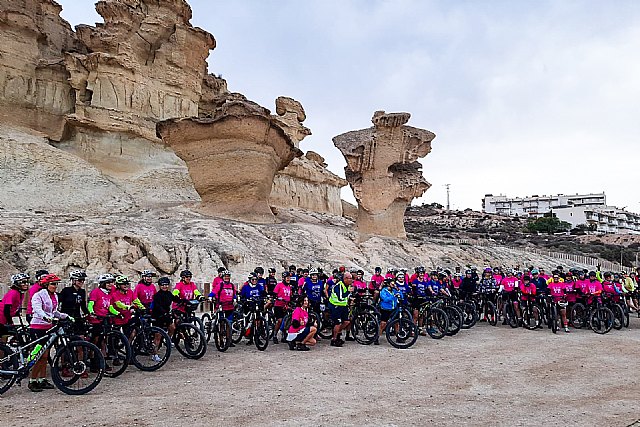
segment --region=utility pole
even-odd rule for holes
[[[447,201],[446,208],[448,212],[450,209],[450,185],[452,184],[447,184],[443,185],[445,186],[447,193]]]

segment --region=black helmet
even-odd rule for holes
[[[42,270],[37,270],[35,273],[35,280],[38,281],[43,277],[49,274],[48,270],[44,269],[40,269]]]
[[[380,267],[375,267],[374,271],[377,273],[381,273],[382,272],[382,268]]]
[[[421,266],[416,268],[416,273],[425,273],[425,271],[426,271],[424,267]]]
[[[276,269],[274,268],[269,268],[268,271],[268,273],[276,273]]]
[[[288,267],[289,271],[296,271],[297,269],[298,268],[294,265],[291,265]]]
[[[225,271],[227,269],[224,267],[219,267],[217,270],[218,274],[219,274]]]
[[[72,280],[85,280],[87,276],[85,272],[81,270],[74,270],[76,271],[72,271],[69,275],[69,278]]]
[[[264,268],[259,266],[260,267],[256,267],[254,271],[257,274],[264,274]]]
[[[249,281],[254,279],[257,280],[258,278],[256,273],[251,273],[248,275],[248,279]]]
[[[194,275],[188,270],[183,270],[182,272],[181,270],[180,276],[181,278],[186,277],[191,277]]]
[[[158,283],[159,286],[168,285],[170,285],[170,279],[167,277],[162,277],[160,278],[159,278],[157,283]]]
[[[282,271],[282,277],[283,279],[287,277],[290,277],[290,273],[288,271],[284,271],[283,273]]]

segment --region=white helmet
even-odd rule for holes
[[[108,273],[104,274],[103,274],[98,277],[98,282],[99,284],[103,284],[111,281],[115,282],[115,278],[112,274]]]

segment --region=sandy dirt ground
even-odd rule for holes
[[[155,373],[143,373],[131,367],[120,379],[104,379],[92,393],[77,397],[65,395],[56,390],[32,393],[23,385],[12,389],[0,398],[0,426],[239,426],[262,425],[287,426],[380,425],[567,426],[628,426],[640,420],[640,388],[637,351],[640,346],[640,319],[632,318],[630,328],[601,336],[584,330],[554,335],[548,330],[530,331],[483,324],[441,340],[422,338],[410,350],[396,350],[384,342],[379,346],[362,346],[352,342],[341,348],[332,348],[324,341],[310,352],[291,352],[286,345],[271,345],[264,353],[242,344],[222,354],[211,347],[203,359],[196,361],[185,360],[175,351],[166,367]]]

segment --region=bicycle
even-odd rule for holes
[[[146,310],[136,309],[134,312],[133,325],[130,344],[132,351],[131,361],[140,371],[156,371],[166,364],[170,357],[171,353],[171,339],[166,331],[160,328],[152,325],[151,315],[146,312]]]
[[[225,352],[230,347],[232,339],[232,325],[226,317],[220,304],[214,311],[212,302],[210,313],[206,313],[202,316],[202,320],[205,330],[206,341],[209,342],[213,335],[215,345],[218,351]]]
[[[201,328],[192,322],[195,316],[195,311],[200,304],[200,300],[181,300],[177,305],[184,307],[184,311],[174,310],[173,313],[175,318],[176,326],[172,339],[176,349],[185,357],[194,360],[202,358],[206,352],[207,348],[206,337]]]
[[[350,307],[349,319],[351,320],[351,324],[350,328],[351,334],[358,343],[365,345],[370,345],[379,339],[379,321],[380,317],[379,312],[374,306],[369,303],[372,296],[368,291],[360,294],[356,294]]]
[[[407,349],[414,345],[418,338],[418,329],[416,325],[413,321],[412,315],[399,303],[393,311],[386,326],[385,333],[388,342],[394,347],[400,349]]]
[[[524,300],[520,299],[520,307],[522,319],[523,324],[526,329],[531,330],[535,330],[540,326],[541,322],[541,312],[540,307],[536,304],[534,300],[530,299]],[[527,295],[530,297],[536,297],[533,295]]]
[[[99,348],[93,344],[85,341],[72,341],[64,329],[72,327],[70,322],[60,321],[49,330],[45,336],[31,341],[25,345],[11,345],[0,342],[0,394],[6,393],[16,382],[20,384],[23,379],[27,378],[32,368],[44,355],[49,349],[54,351],[51,364],[51,375],[54,385],[65,394],[74,395],[86,394],[95,388],[100,382],[105,372],[105,360]]]
[[[259,299],[248,299],[243,302],[243,307],[247,309],[247,314],[241,314],[237,320],[234,319],[234,324],[233,328],[235,333],[236,330],[240,330],[239,339],[236,343],[240,341],[243,336],[251,337],[258,350],[263,351],[268,347],[270,333],[268,329],[269,326],[264,317],[262,311],[263,300]]]
[[[433,307],[442,309],[445,313],[447,317],[448,321],[446,336],[453,336],[457,334],[462,328],[463,322],[463,315],[460,308],[455,305],[452,298],[442,296],[438,296],[434,302]]]
[[[418,319],[418,327],[424,328],[429,336],[434,339],[440,339],[447,335],[449,328],[449,320],[446,312],[442,309],[437,307],[434,301],[428,299],[420,305]]]
[[[93,316],[100,321],[101,325],[95,325],[90,329],[88,334],[98,347],[102,349],[105,357],[105,361],[112,361],[111,365],[106,365],[105,377],[115,378],[121,375],[127,368],[131,360],[132,352],[128,338],[119,330],[113,327],[113,319],[118,316],[110,315],[105,316]]]

